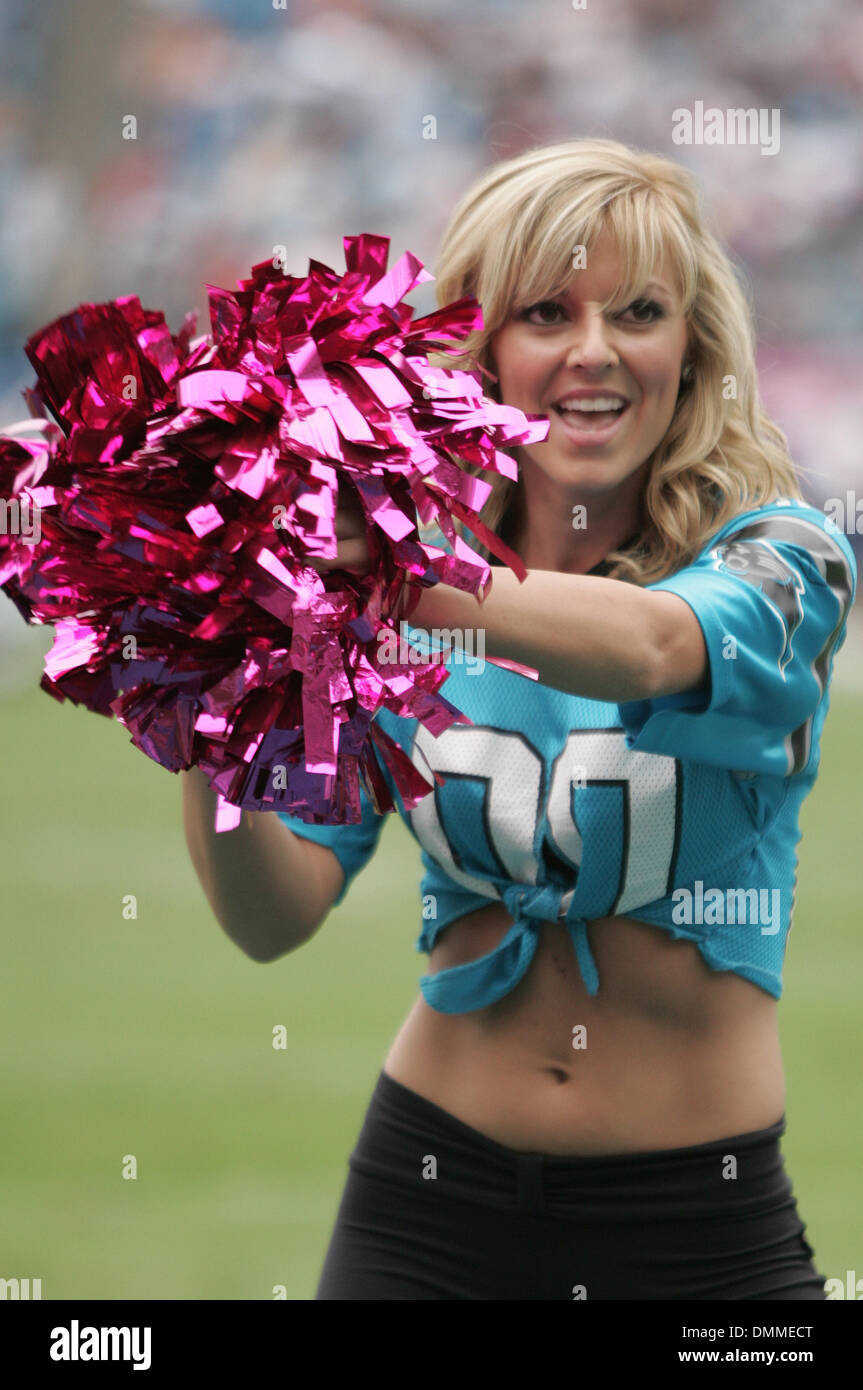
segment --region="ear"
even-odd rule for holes
[[[690,358],[685,358],[681,370],[679,386],[679,394],[690,387],[694,379],[694,365]]]
[[[499,378],[497,372],[497,365],[490,347],[486,348],[486,355],[488,365],[477,362],[477,369],[482,385],[484,394],[497,403],[501,405]]]

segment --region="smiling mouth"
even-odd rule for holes
[[[618,423],[629,409],[630,402],[615,398],[604,398],[600,397],[562,405],[554,404],[552,409],[572,431],[586,434],[599,433]]]

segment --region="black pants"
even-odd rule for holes
[[[695,1146],[633,1154],[567,1157],[522,1153],[491,1140],[381,1072],[356,1145],[316,1297],[320,1300],[825,1300],[824,1277],[816,1272],[779,1147],[786,1117],[767,1129]]]

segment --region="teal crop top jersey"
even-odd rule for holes
[[[435,739],[419,722],[381,710],[374,716],[429,781],[430,766],[447,779],[407,813],[387,772],[394,803],[420,847],[425,873],[420,887],[422,926],[416,950],[429,953],[448,924],[477,908],[501,901],[513,923],[497,947],[479,959],[420,978],[423,997],[439,1013],[463,1013],[492,1004],[510,992],[529,969],[543,921],[566,924],[586,990],[593,996],[602,988],[586,931],[589,920],[615,915],[632,917],[694,942],[710,969],[735,972],[778,999],[795,895],[799,807],[815,781],[833,659],[844,640],[857,580],[855,557],[847,539],[819,510],[793,500],[781,500],[743,513],[718,530],[690,565],[647,588],[679,594],[695,613],[705,638],[711,678],[705,690],[617,704],[566,694],[472,655],[467,643],[451,652],[441,693],[473,722],[454,724]],[[277,811],[295,833],[332,848],[346,879],[337,903],[375,850],[384,821],[363,790],[361,824],[319,827]]]

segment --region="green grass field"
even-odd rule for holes
[[[44,1299],[270,1299],[279,1284],[291,1299],[312,1299],[359,1124],[389,1043],[413,1001],[425,960],[412,949],[418,930],[418,849],[397,817],[387,825],[378,854],[316,937],[300,951],[266,967],[252,963],[225,937],[206,904],[184,846],[180,782],[134,750],[121,727],[34,690],[0,702],[0,745],[3,769],[2,928],[5,1003],[0,1024],[4,1062],[0,1084],[0,1277],[41,1278]],[[863,1269],[860,1187],[863,1122],[859,1015],[863,949],[859,888],[863,694],[835,693],[824,736],[821,777],[804,808],[800,882],[780,1016],[788,1083],[786,1158],[820,1271],[831,1277]],[[287,1028],[287,1050],[273,1050],[272,1029]],[[137,896],[137,919],[123,918],[123,898]],[[122,1178],[127,1155],[137,1159],[137,1179]]]

